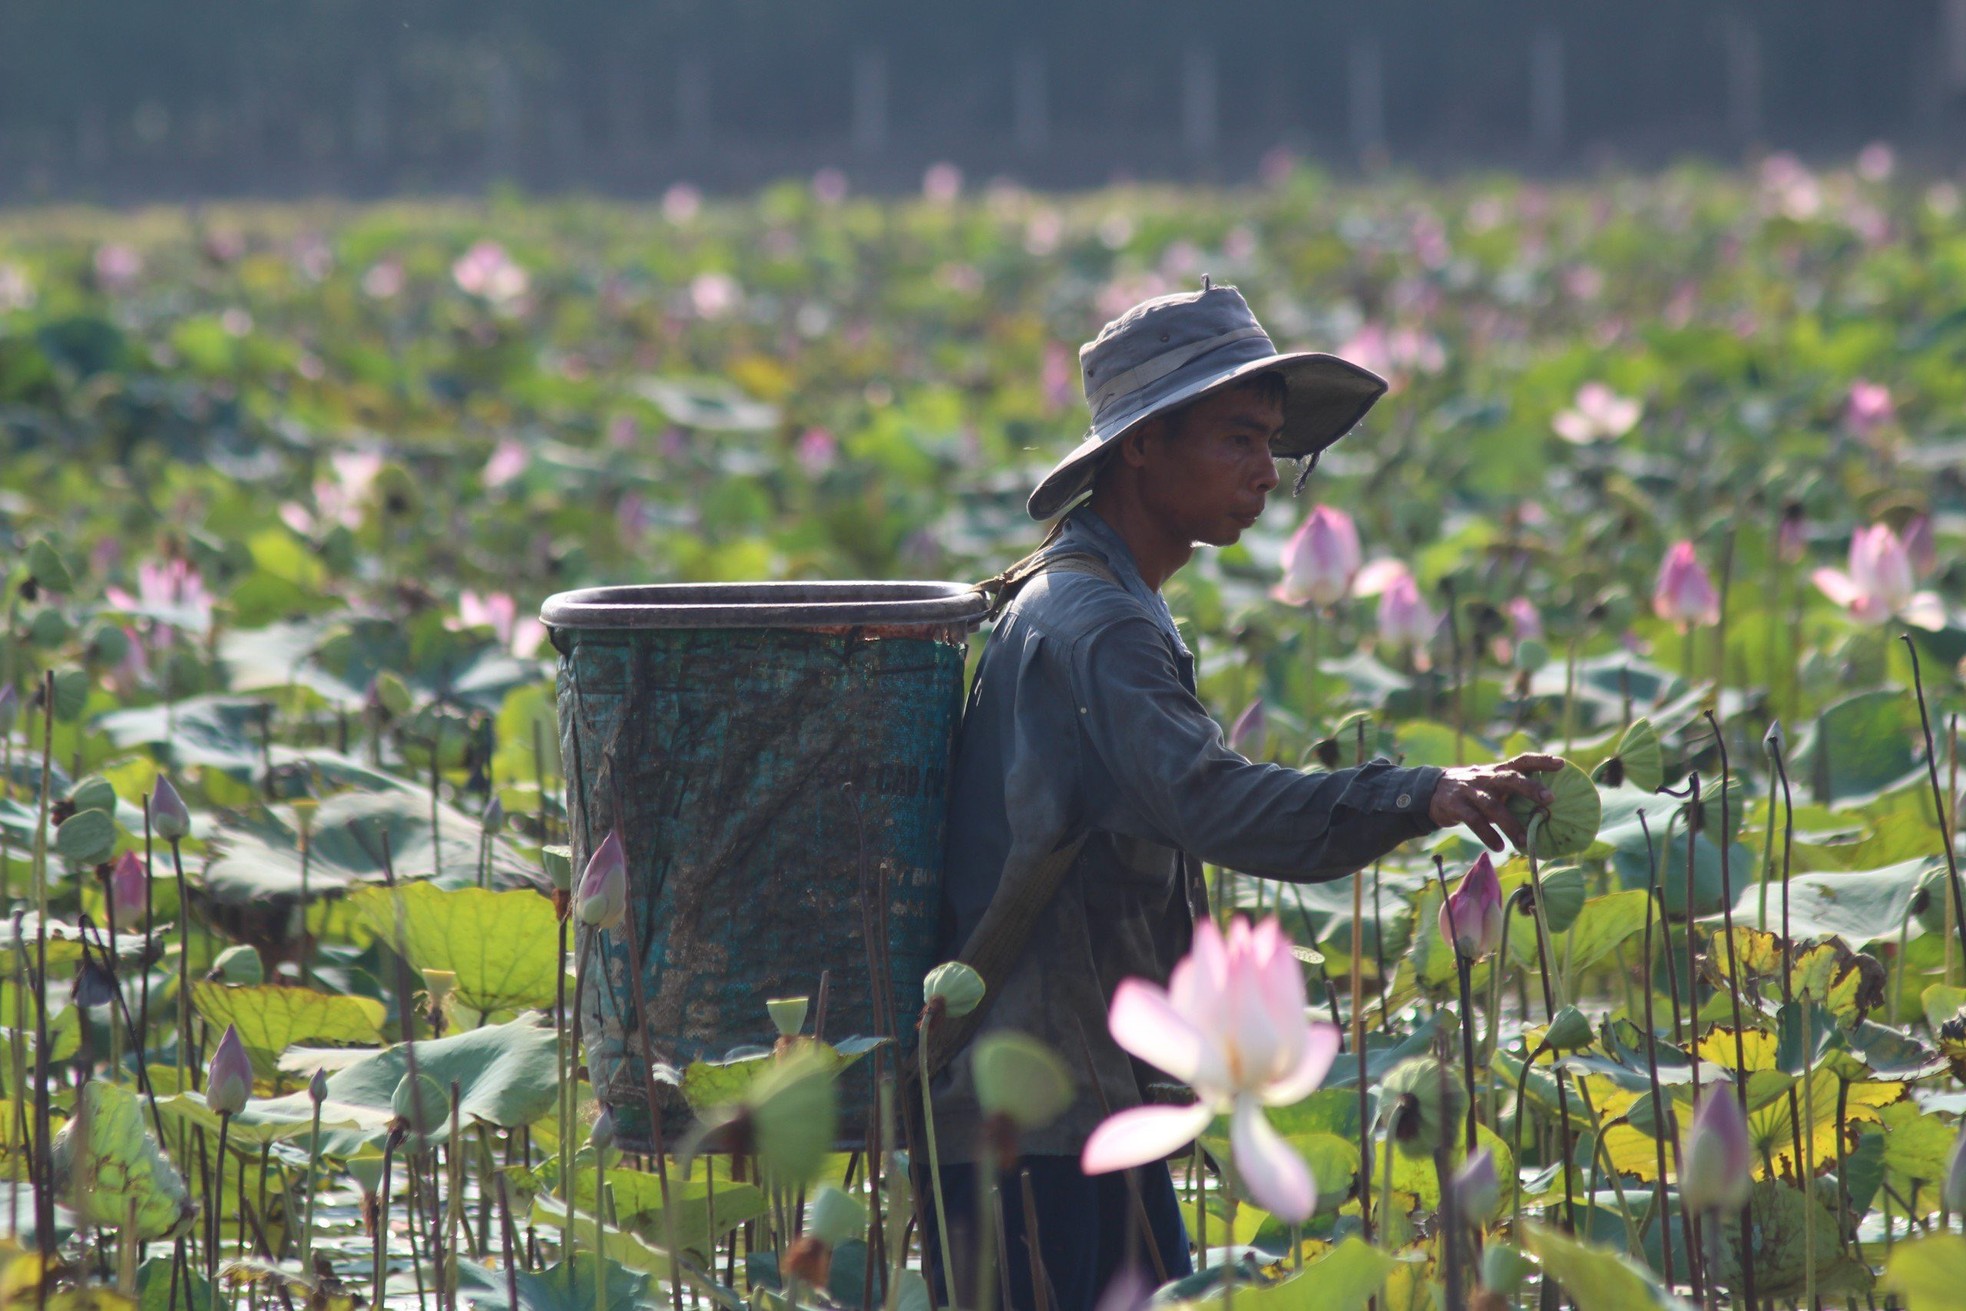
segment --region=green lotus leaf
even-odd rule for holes
[[[77,812],[59,825],[55,834],[55,849],[66,861],[79,866],[93,866],[107,861],[113,852],[117,836],[115,822],[104,810],[86,809]]]
[[[1664,782],[1663,751],[1657,731],[1649,719],[1641,717],[1633,721],[1621,736],[1611,755],[1592,772],[1592,781],[1608,786],[1627,785],[1648,793],[1656,791]]]
[[[374,1046],[383,1042],[384,1006],[375,999],[280,985],[231,985],[195,980],[190,987],[191,1004],[215,1028],[236,1025],[258,1077],[271,1080],[278,1072],[279,1056],[292,1045]]]
[[[1563,933],[1570,929],[1586,904],[1587,890],[1583,870],[1575,866],[1567,866],[1539,874],[1537,882],[1541,892],[1543,913],[1551,933]]]
[[[370,886],[357,890],[346,901],[376,939],[393,946],[398,942],[397,907],[402,906],[401,943],[414,969],[450,971],[456,975],[453,1003],[482,1015],[551,1005],[555,998],[559,959],[557,921],[551,900],[531,890],[493,891],[475,887],[441,888],[425,880],[390,888]]]
[[[1966,1311],[1966,1236],[1942,1232],[1900,1242],[1889,1255],[1880,1287],[1883,1291],[1897,1294],[1900,1304],[1918,1308],[1922,1311]]]
[[[776,1054],[761,1051],[727,1058],[720,1061],[693,1061],[683,1071],[681,1087],[687,1103],[700,1115],[745,1099],[754,1083],[780,1059]],[[819,1041],[801,1040],[794,1050],[811,1053],[828,1064],[836,1074],[879,1045],[879,1039],[848,1038],[836,1045]]]
[[[197,1213],[183,1179],[149,1132],[144,1109],[137,1093],[123,1087],[91,1079],[82,1089],[82,1105],[54,1139],[53,1162],[63,1200],[90,1224],[118,1230],[129,1223],[133,1204],[137,1234],[146,1242],[173,1236],[191,1222]]]
[[[1044,1043],[1013,1031],[994,1031],[975,1041],[971,1057],[973,1075],[978,1101],[985,1113],[1007,1115],[1026,1131],[1047,1126],[1070,1105],[1075,1093],[1070,1073],[1058,1056]]]
[[[1531,840],[1538,858],[1545,859],[1576,855],[1586,850],[1596,838],[1602,815],[1601,803],[1595,786],[1587,774],[1567,760],[1559,771],[1537,776],[1554,795],[1548,807],[1539,807],[1524,797],[1510,796],[1508,805],[1531,831]]]
[[[1563,1288],[1579,1311],[1641,1311],[1645,1308],[1676,1308],[1683,1305],[1661,1286],[1653,1273],[1618,1251],[1592,1246],[1530,1221],[1523,1221],[1523,1245],[1541,1260],[1545,1273]]]

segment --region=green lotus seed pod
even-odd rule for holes
[[[1541,891],[1544,914],[1550,933],[1564,933],[1573,925],[1585,904],[1587,897],[1584,875],[1580,868],[1572,866],[1556,869],[1540,874],[1538,881]]]
[[[1464,1110],[1464,1096],[1460,1082],[1433,1057],[1414,1057],[1400,1063],[1390,1071],[1381,1085],[1380,1124],[1400,1153],[1415,1157],[1429,1157],[1461,1121]]]
[[[1663,782],[1663,752],[1657,730],[1648,718],[1641,717],[1633,722],[1621,737],[1615,754],[1623,763],[1625,783],[1647,792],[1656,791]]]
[[[264,982],[264,965],[256,949],[249,945],[240,944],[226,948],[215,957],[211,972],[216,980],[229,985],[257,986]]]
[[[1575,1005],[1567,1005],[1558,1009],[1546,1031],[1545,1040],[1552,1049],[1559,1051],[1575,1050],[1588,1046],[1593,1039],[1593,1032],[1589,1021]]]
[[[401,677],[390,671],[384,671],[376,675],[373,686],[373,700],[392,717],[399,717],[410,711],[412,700],[410,689]]]
[[[942,999],[945,1013],[952,1018],[959,1018],[972,1013],[984,998],[986,986],[980,974],[966,963],[952,961],[936,966],[924,979],[924,1000]]]
[[[810,999],[802,996],[798,997],[767,1000],[765,1004],[770,1018],[778,1034],[783,1037],[791,1037],[801,1032],[809,1009]]]
[[[457,975],[455,971],[427,968],[421,971],[430,1002],[433,1007],[441,1008],[455,989],[457,982]]]
[[[866,1234],[867,1214],[863,1204],[837,1187],[829,1184],[820,1187],[809,1202],[804,1232],[833,1248]]]
[[[996,1031],[976,1041],[972,1061],[972,1071],[979,1104],[986,1113],[1007,1115],[1022,1131],[1035,1130],[1051,1123],[1070,1106],[1076,1093],[1069,1073],[1061,1059],[1040,1041],[1015,1031]]]
[[[433,1077],[420,1071],[413,1077],[406,1073],[392,1095],[392,1113],[413,1135],[426,1138],[443,1126],[448,1119],[449,1101],[447,1090]]]
[[[1551,655],[1546,644],[1538,638],[1526,638],[1517,643],[1514,654],[1514,663],[1516,667],[1533,673],[1547,665]]]
[[[59,647],[70,635],[72,628],[65,616],[58,610],[51,607],[37,612],[28,625],[27,636],[30,643],[43,648]]]

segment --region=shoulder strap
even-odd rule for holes
[[[999,617],[1026,583],[1041,573],[1052,570],[1084,574],[1101,578],[1117,585],[1118,578],[1102,558],[1089,552],[1079,551],[1044,552],[1052,539],[1048,537],[1044,545],[995,576],[975,585],[975,589],[991,597],[991,606],[985,618],[992,621]]]

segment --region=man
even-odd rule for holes
[[[1174,1278],[1191,1270],[1187,1239],[1167,1165],[1088,1178],[1077,1160],[1090,1131],[1108,1114],[1141,1104],[1163,1075],[1131,1060],[1107,1034],[1108,1001],[1121,979],[1136,975],[1164,984],[1206,908],[1200,861],[1294,882],[1349,876],[1409,838],[1464,823],[1493,848],[1526,839],[1505,798],[1550,799],[1533,774],[1560,767],[1557,757],[1526,754],[1499,766],[1400,768],[1383,759],[1321,774],[1250,762],[1232,751],[1196,696],[1194,663],[1158,590],[1204,544],[1227,547],[1255,522],[1279,479],[1275,457],[1312,457],[1349,430],[1385,389],[1377,376],[1329,355],[1277,352],[1237,290],[1204,282],[1202,291],[1149,299],[1110,323],[1079,354],[1093,426],[1087,439],[1046,477],[1028,502],[1033,518],[1051,518],[1089,491],[1025,567],[980,659],[958,748],[946,858],[945,925],[949,955],[998,961],[979,1027],[1021,1030],[1045,1041],[1075,1074],[1075,1101],[1057,1121],[1022,1136],[1020,1169],[1029,1172],[1042,1267],[1056,1311],[1088,1309],[1122,1264]],[[957,1279],[946,1300],[969,1305],[979,1131],[982,1127],[965,1045],[931,1083]],[[1021,1182],[1007,1175],[1000,1223],[1011,1305],[1035,1308]]]

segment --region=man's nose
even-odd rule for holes
[[[1266,493],[1280,483],[1280,472],[1275,459],[1266,455],[1261,461],[1256,471],[1256,485]]]

